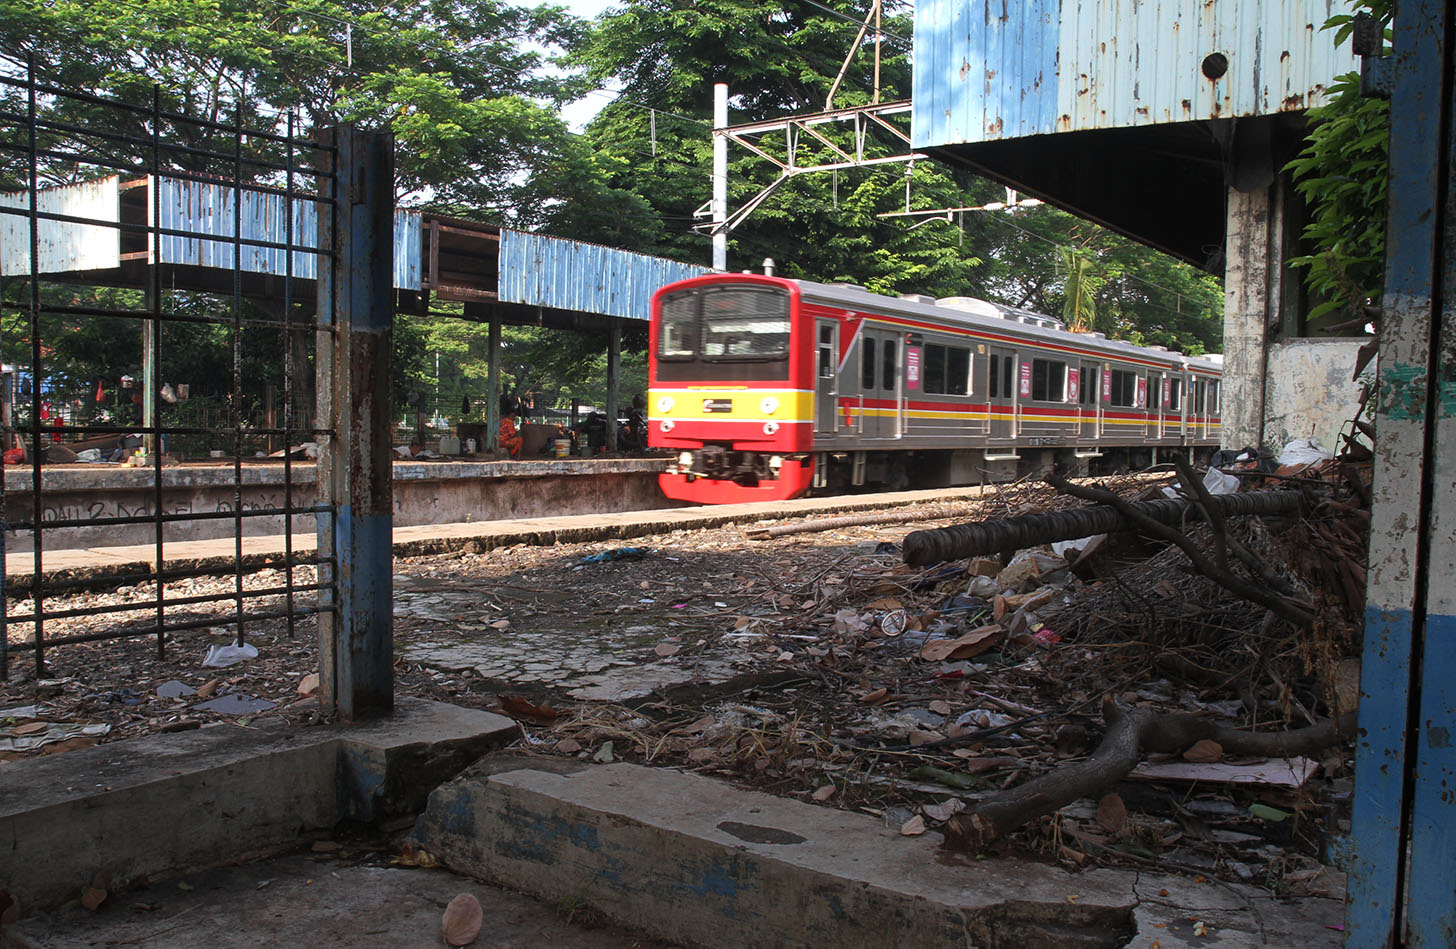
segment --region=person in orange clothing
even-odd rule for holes
[[[515,419],[520,405],[514,396],[507,395],[502,397],[501,404],[501,420],[499,428],[498,443],[499,447],[508,452],[511,458],[519,459],[521,452],[523,439],[518,431]]]

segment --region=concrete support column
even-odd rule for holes
[[[320,699],[323,710],[347,721],[390,712],[393,707],[392,598],[392,447],[391,362],[393,313],[393,137],[342,126],[321,133],[322,143],[337,150],[323,153],[325,168],[332,173],[333,206],[321,208],[319,248],[334,257],[320,259],[318,287],[319,326],[333,335],[320,334],[319,416],[331,430],[318,463],[318,497],[333,510],[318,517],[319,551],[331,555],[333,563],[320,566],[320,578],[333,584],[319,595],[323,604],[334,608],[319,614]]]
[[[500,362],[501,328],[500,320],[494,317],[489,321],[488,344],[488,370],[487,429],[483,447],[493,451],[498,447],[500,416]]]
[[[619,377],[621,342],[621,330],[619,322],[613,317],[609,334],[607,373],[607,388],[606,411],[608,424],[606,436],[606,450],[615,452],[618,448],[617,437],[617,421],[619,410]]]
[[[1271,275],[1278,274],[1280,263],[1277,226],[1271,226],[1277,217],[1268,188],[1245,193],[1230,187],[1227,202],[1223,393],[1221,399],[1221,443],[1224,448],[1262,446],[1264,433],[1266,355],[1272,311],[1277,314],[1278,301],[1271,295]]]

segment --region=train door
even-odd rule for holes
[[[901,382],[899,334],[867,329],[862,329],[861,371],[863,418],[862,437],[868,439],[897,437],[900,433],[900,390]]]
[[[1016,380],[1016,355],[1014,350],[994,346],[990,348],[988,378],[988,397],[990,420],[990,437],[1009,439],[1015,435],[1015,414],[1017,402],[1015,390]]]
[[[818,319],[817,324],[815,399],[815,433],[819,435],[834,435],[837,430],[838,417],[836,411],[838,391],[838,376],[839,354],[838,342],[839,326],[837,321],[829,319]]]
[[[1183,377],[1181,373],[1170,374],[1165,383],[1167,390],[1165,402],[1167,413],[1174,417],[1167,423],[1167,433],[1181,440],[1185,432],[1186,409]]]
[[[1100,396],[1101,375],[1098,363],[1082,362],[1078,376],[1079,438],[1085,442],[1095,440],[1100,433],[1100,426],[1102,407]]]
[[[1154,405],[1155,399],[1153,393],[1157,378],[1156,373],[1149,371],[1136,373],[1137,386],[1136,399],[1136,407],[1145,413],[1145,431],[1144,440],[1155,440],[1158,433],[1156,411]]]

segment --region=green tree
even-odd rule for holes
[[[1326,103],[1307,112],[1311,126],[1305,149],[1287,166],[1308,206],[1308,222],[1302,234],[1313,251],[1290,262],[1305,269],[1305,281],[1315,300],[1308,319],[1325,319],[1330,329],[1357,327],[1373,321],[1364,308],[1380,298],[1383,281],[1385,225],[1384,215],[1388,170],[1389,121],[1387,100],[1363,97],[1357,72],[1339,76],[1331,85]],[[1354,28],[1352,15],[1337,15],[1323,25],[1337,45],[1346,41]],[[1365,0],[1361,5],[1384,30],[1394,14],[1392,0]]]

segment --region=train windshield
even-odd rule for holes
[[[660,378],[694,378],[702,373],[691,370],[690,365],[708,363],[718,365],[717,374],[757,378],[775,378],[787,372],[790,337],[790,296],[779,288],[738,286],[688,289],[668,295],[661,300],[657,354]],[[741,369],[727,370],[723,363],[744,363]]]

